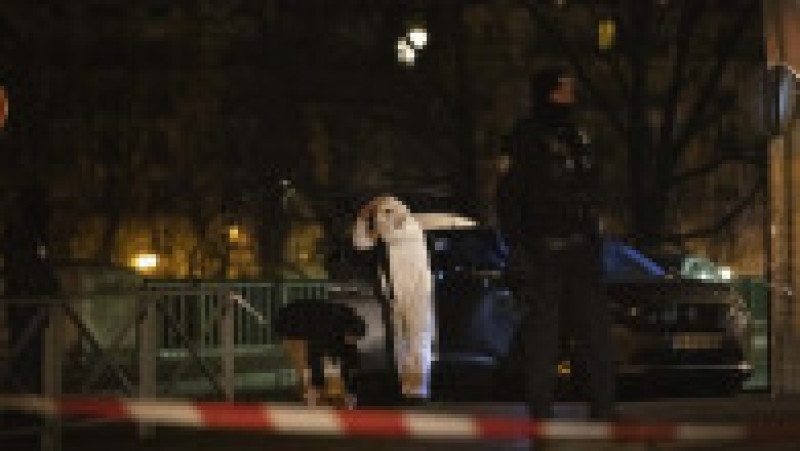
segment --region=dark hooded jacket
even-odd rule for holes
[[[512,248],[517,243],[536,243],[544,239],[573,237],[577,235],[591,239],[599,238],[598,204],[600,197],[596,155],[590,145],[586,133],[577,126],[571,106],[556,105],[549,101],[549,94],[556,86],[564,71],[554,69],[537,74],[531,82],[531,111],[529,116],[519,122],[505,140],[504,149],[511,161],[509,171],[498,183],[497,211],[500,229]]]

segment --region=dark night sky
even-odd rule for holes
[[[632,76],[614,77],[614,58],[622,58],[621,69],[631,69],[630,58],[639,44],[649,62],[671,57],[679,30],[680,7],[695,8],[692,2],[671,2],[663,10],[653,9],[655,19],[666,18],[661,28],[653,26],[653,37],[663,31],[664,40],[636,40],[636,14],[648,14],[640,2],[623,2],[619,11],[592,2],[538,3],[531,10],[512,2],[288,1],[45,1],[7,0],[0,7],[0,53],[11,98],[11,118],[3,137],[4,168],[1,184],[9,190],[19,180],[35,176],[46,181],[62,210],[75,219],[96,213],[113,216],[146,215],[169,212],[203,218],[221,210],[253,214],[274,210],[280,199],[279,181],[289,179],[313,201],[334,194],[362,195],[388,186],[411,190],[440,188],[464,195],[453,203],[485,213],[491,200],[490,164],[511,124],[524,114],[527,75],[538,65],[555,60],[586,63],[599,95],[588,95],[586,105],[593,111],[598,145],[609,148],[610,187],[620,201],[655,188],[632,189],[631,178],[644,171],[629,170],[624,160],[640,147],[629,136],[613,137],[613,119],[639,124],[650,114],[633,114],[632,97],[615,87]],[[688,34],[700,76],[716,55],[713,43],[751,2],[742,0],[723,5],[725,14],[717,14],[715,2],[702,3],[695,33]],[[396,61],[396,40],[422,19],[431,38],[412,68]],[[749,15],[734,59],[741,74],[760,59],[761,38],[756,14]],[[607,54],[595,51],[595,18],[618,17],[619,47]],[[663,86],[656,75],[648,78],[650,89]],[[603,110],[602,94],[611,99],[612,111]],[[553,19],[539,23],[537,13]]]

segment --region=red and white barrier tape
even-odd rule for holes
[[[337,436],[380,436],[393,438],[478,440],[523,438],[557,440],[599,440],[645,442],[652,441],[781,441],[800,440],[800,423],[725,423],[705,424],[630,422],[609,423],[572,421],[532,421],[521,418],[412,411],[364,410],[351,411],[328,408],[307,408],[303,406],[282,404],[207,402],[69,397],[54,399],[31,396],[0,396],[0,410],[16,411],[47,416],[61,416],[95,418],[118,421],[201,428],[250,430],[274,434]]]

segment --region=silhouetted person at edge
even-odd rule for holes
[[[552,416],[561,337],[574,340],[577,362],[587,374],[591,419],[606,419],[614,416],[615,374],[610,332],[611,322],[609,308],[601,283],[602,268],[600,226],[598,208],[600,187],[597,159],[586,135],[575,122],[574,79],[562,68],[549,68],[536,73],[531,81],[530,114],[516,125],[508,137],[506,148],[509,166],[498,186],[497,210],[500,229],[510,248],[508,275],[513,292],[527,308],[521,331],[526,400],[532,418],[548,418]]]
[[[6,210],[2,240],[4,287],[3,298],[7,299],[7,322],[10,334],[10,343],[12,347],[25,338],[26,331],[31,327],[31,323],[46,305],[38,303],[11,302],[58,295],[59,288],[54,269],[48,257],[47,228],[49,223],[50,213],[45,197],[44,190],[34,182],[27,181],[17,192],[13,193],[10,208]],[[43,321],[36,330],[26,332],[32,334],[24,346],[11,362],[12,368],[11,372],[24,384],[23,388],[34,393],[41,392],[42,336],[48,321]],[[15,389],[14,385],[9,386],[10,381],[4,381],[7,388]]]

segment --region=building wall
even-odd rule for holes
[[[770,142],[771,232],[771,303],[773,391],[778,394],[800,393],[800,303],[798,297],[800,274],[800,192],[800,116],[796,111],[787,128]],[[787,64],[796,71],[800,68],[800,3],[790,0],[773,0],[764,2],[765,40],[768,64]]]

